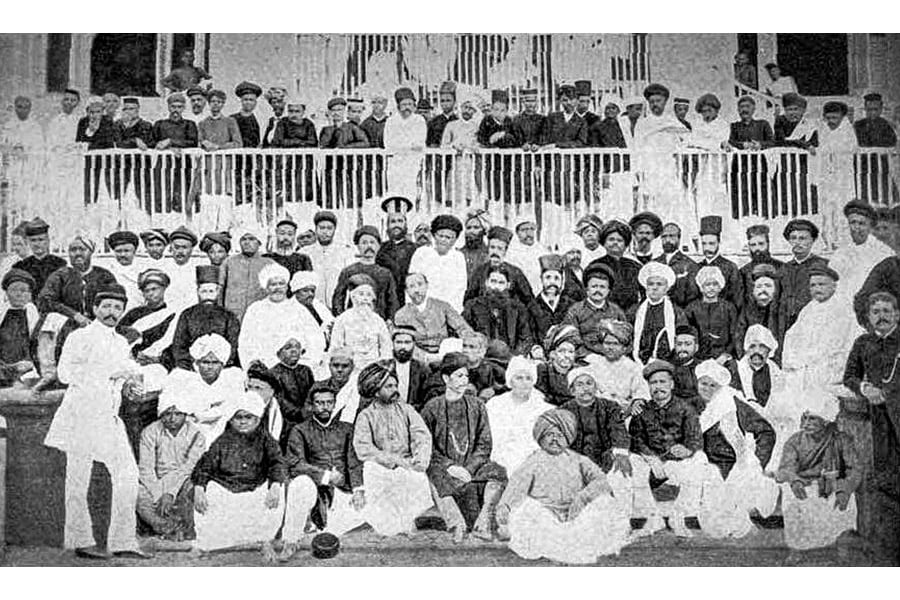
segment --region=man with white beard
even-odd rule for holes
[[[894,254],[893,250],[886,244],[877,239],[871,232],[878,218],[874,207],[860,200],[853,200],[845,205],[843,211],[848,222],[851,242],[835,251],[829,262],[829,266],[835,270],[841,278],[837,291],[852,304],[854,295],[859,291],[872,269],[880,262]]]

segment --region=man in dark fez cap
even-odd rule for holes
[[[567,84],[563,84],[558,87],[557,95],[560,111],[551,113],[547,116],[542,145],[560,148],[568,148],[585,147],[587,143],[587,136],[588,126],[584,119],[576,114],[577,98],[575,87]]]
[[[406,304],[406,277],[409,272],[409,264],[417,248],[416,244],[409,239],[407,214],[413,209],[413,204],[408,197],[393,195],[385,198],[381,204],[382,209],[386,214],[386,239],[376,255],[376,264],[388,269],[392,273],[397,291],[398,307]]]
[[[546,117],[538,112],[538,96],[537,89],[520,89],[520,95],[522,111],[512,119],[516,137],[522,142],[525,151],[536,151],[543,143],[542,134],[546,121]]]
[[[376,296],[374,309],[381,317],[387,321],[391,319],[399,306],[395,281],[392,272],[388,269],[376,263],[376,258],[381,246],[381,238],[377,229],[370,225],[363,225],[354,234],[353,241],[357,248],[357,261],[350,264],[341,271],[337,281],[332,303],[334,314],[338,315],[348,308],[347,296],[349,289],[350,280],[353,276],[361,273],[367,275],[373,280],[375,285],[373,290]]]
[[[231,354],[224,366],[239,366],[237,347],[240,328],[240,323],[236,315],[229,310],[218,304],[220,292],[220,268],[210,265],[202,265],[195,268],[197,303],[183,311],[178,319],[171,347],[173,359],[177,367],[187,370],[194,370],[194,360],[191,356],[190,349],[195,340],[207,334],[218,334],[230,344]]]
[[[853,294],[859,291],[868,275],[877,264],[894,255],[893,249],[875,237],[872,233],[877,220],[877,213],[874,207],[860,200],[852,200],[845,205],[843,211],[848,223],[851,238],[847,244],[834,252],[828,263],[841,277],[841,291]]]
[[[25,238],[31,250],[31,255],[14,264],[13,268],[24,270],[31,274],[35,281],[35,296],[40,292],[50,274],[59,269],[66,266],[66,260],[50,253],[49,224],[39,217],[35,217],[33,220],[26,222],[24,229]]]
[[[536,356],[543,356],[543,350],[539,343],[545,338],[548,331],[552,326],[562,323],[569,309],[576,301],[572,298],[563,294],[564,285],[565,263],[564,258],[559,255],[552,254],[542,256],[539,261],[541,272],[542,290],[526,305],[534,334],[537,343],[532,349],[532,354]]]
[[[737,265],[720,254],[720,248],[722,228],[722,217],[717,215],[701,216],[699,232],[703,257],[699,262],[699,267],[710,266],[718,267],[725,279],[725,285],[719,298],[730,301],[740,311],[743,301],[743,283]]]
[[[240,130],[244,148],[260,148],[261,136],[261,131],[259,122],[254,112],[257,105],[257,101],[263,90],[255,83],[244,81],[237,85],[235,89],[235,94],[241,101],[241,110],[230,116],[236,120]]]
[[[119,284],[123,285],[128,295],[128,300],[131,307],[140,305],[142,301],[142,296],[139,289],[138,282],[140,272],[145,268],[142,261],[136,260],[136,251],[139,244],[139,237],[131,231],[117,231],[110,234],[107,238],[107,245],[114,254],[115,261],[109,264],[108,269]]]
[[[487,271],[492,267],[502,265],[506,268],[510,280],[509,295],[517,300],[527,307],[534,297],[533,291],[526,277],[520,268],[509,263],[505,259],[513,234],[509,229],[501,226],[495,226],[488,229],[487,240],[487,246],[488,260],[470,274],[464,300],[468,301],[485,294],[486,290],[485,284]]]
[[[747,245],[750,256],[750,261],[739,269],[742,281],[745,304],[752,301],[753,291],[753,271],[757,265],[766,264],[771,265],[777,270],[781,268],[783,262],[771,256],[770,247],[770,227],[765,224],[750,225],[746,230]]]
[[[794,324],[801,309],[811,300],[809,285],[809,270],[814,267],[827,265],[828,261],[812,252],[812,245],[819,236],[819,229],[813,222],[807,219],[798,218],[790,221],[784,229],[783,236],[791,246],[792,258],[781,267],[781,296],[779,300],[779,314],[780,324],[786,332]]]
[[[433,236],[433,246],[421,246],[417,248],[410,262],[409,273],[423,273],[427,278],[430,296],[446,302],[457,312],[462,312],[463,303],[467,284],[466,260],[462,253],[455,249],[456,242],[463,228],[462,222],[452,214],[437,215],[432,221],[430,229]]]

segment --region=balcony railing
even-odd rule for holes
[[[399,155],[382,150],[240,150],[209,152],[194,149],[177,152],[109,150],[89,152],[74,148],[66,152],[27,153],[4,151],[0,157],[0,244],[5,252],[11,230],[19,221],[39,215],[52,224],[54,238],[62,245],[76,227],[93,232],[98,240],[117,228],[175,227],[185,223],[199,233],[249,224],[270,232],[276,220],[287,214],[302,224],[311,223],[313,213],[322,207],[335,211],[341,220],[339,239],[349,240],[358,223],[381,223],[383,217],[376,199],[401,190],[415,196],[415,209],[410,216],[410,228],[444,211],[460,215],[473,206],[487,209],[495,223],[511,224],[525,215],[538,221],[541,241],[554,247],[584,213],[595,212],[604,219],[629,216],[638,210],[653,210],[684,225],[686,239],[696,236],[699,216],[721,213],[732,228],[754,222],[818,215],[824,202],[845,203],[852,195],[880,206],[898,204],[899,154],[893,150],[870,149],[851,155],[812,155],[799,149],[775,148],[763,151],[710,152],[689,149],[672,154],[633,153],[627,150],[592,148],[530,152],[488,149],[463,152],[442,149]]]

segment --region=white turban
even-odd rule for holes
[[[702,287],[706,282],[712,280],[717,281],[723,289],[725,285],[725,279],[719,267],[715,266],[703,266],[698,272],[695,278],[698,287]]]
[[[536,365],[531,361],[521,356],[513,356],[509,362],[505,374],[507,385],[514,375],[520,372],[524,371],[529,375],[532,380],[536,382],[537,378],[537,372]]]
[[[307,287],[318,287],[319,283],[319,276],[313,271],[297,271],[290,280],[290,288],[292,292],[294,292]]]
[[[283,279],[287,283],[290,279],[290,273],[288,269],[277,263],[271,263],[261,269],[258,276],[258,280],[261,288],[266,288],[272,279]]]
[[[173,407],[178,411],[187,414],[195,414],[197,410],[196,404],[185,388],[181,386],[166,386],[159,395],[158,406],[158,415],[162,415],[167,410]]]
[[[805,389],[799,400],[799,406],[801,415],[807,412],[818,416],[828,421],[834,421],[838,415],[839,409],[839,402],[836,396],[823,387],[816,386]]]
[[[774,352],[779,346],[777,341],[770,330],[761,324],[753,324],[746,330],[744,341],[744,348],[745,352],[749,350],[750,345],[754,343],[760,343],[767,347],[770,351]]]
[[[588,376],[596,383],[596,378],[593,371],[590,367],[578,367],[570,370],[567,376],[567,382],[569,387],[571,387],[575,380],[579,377],[584,375]]]
[[[239,242],[244,237],[248,235],[252,236],[264,245],[266,241],[267,237],[264,231],[257,227],[253,226],[243,226],[236,229],[233,239],[235,239]]]
[[[705,376],[710,378],[721,386],[726,386],[730,385],[731,379],[731,375],[728,370],[713,359],[709,359],[700,363],[695,370],[695,375],[698,380]]]
[[[638,281],[642,287],[646,288],[649,278],[654,277],[663,278],[667,284],[667,288],[671,288],[675,284],[676,276],[672,268],[665,264],[654,261],[650,261],[641,268],[638,274]]]
[[[211,353],[223,363],[227,362],[231,355],[231,345],[226,339],[218,334],[213,333],[201,336],[194,341],[190,348],[190,355],[196,361],[201,359]]]
[[[233,412],[232,417],[239,411],[244,411],[257,417],[261,418],[265,409],[265,402],[261,396],[255,391],[247,391],[238,395],[232,403]]]

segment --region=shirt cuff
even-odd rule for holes
[[[629,452],[629,450],[625,448],[618,448],[616,447],[612,448],[612,455],[624,456],[628,456]]]
[[[320,481],[320,485],[325,486],[329,484],[331,470],[326,470],[328,471],[324,471],[322,477]]]

